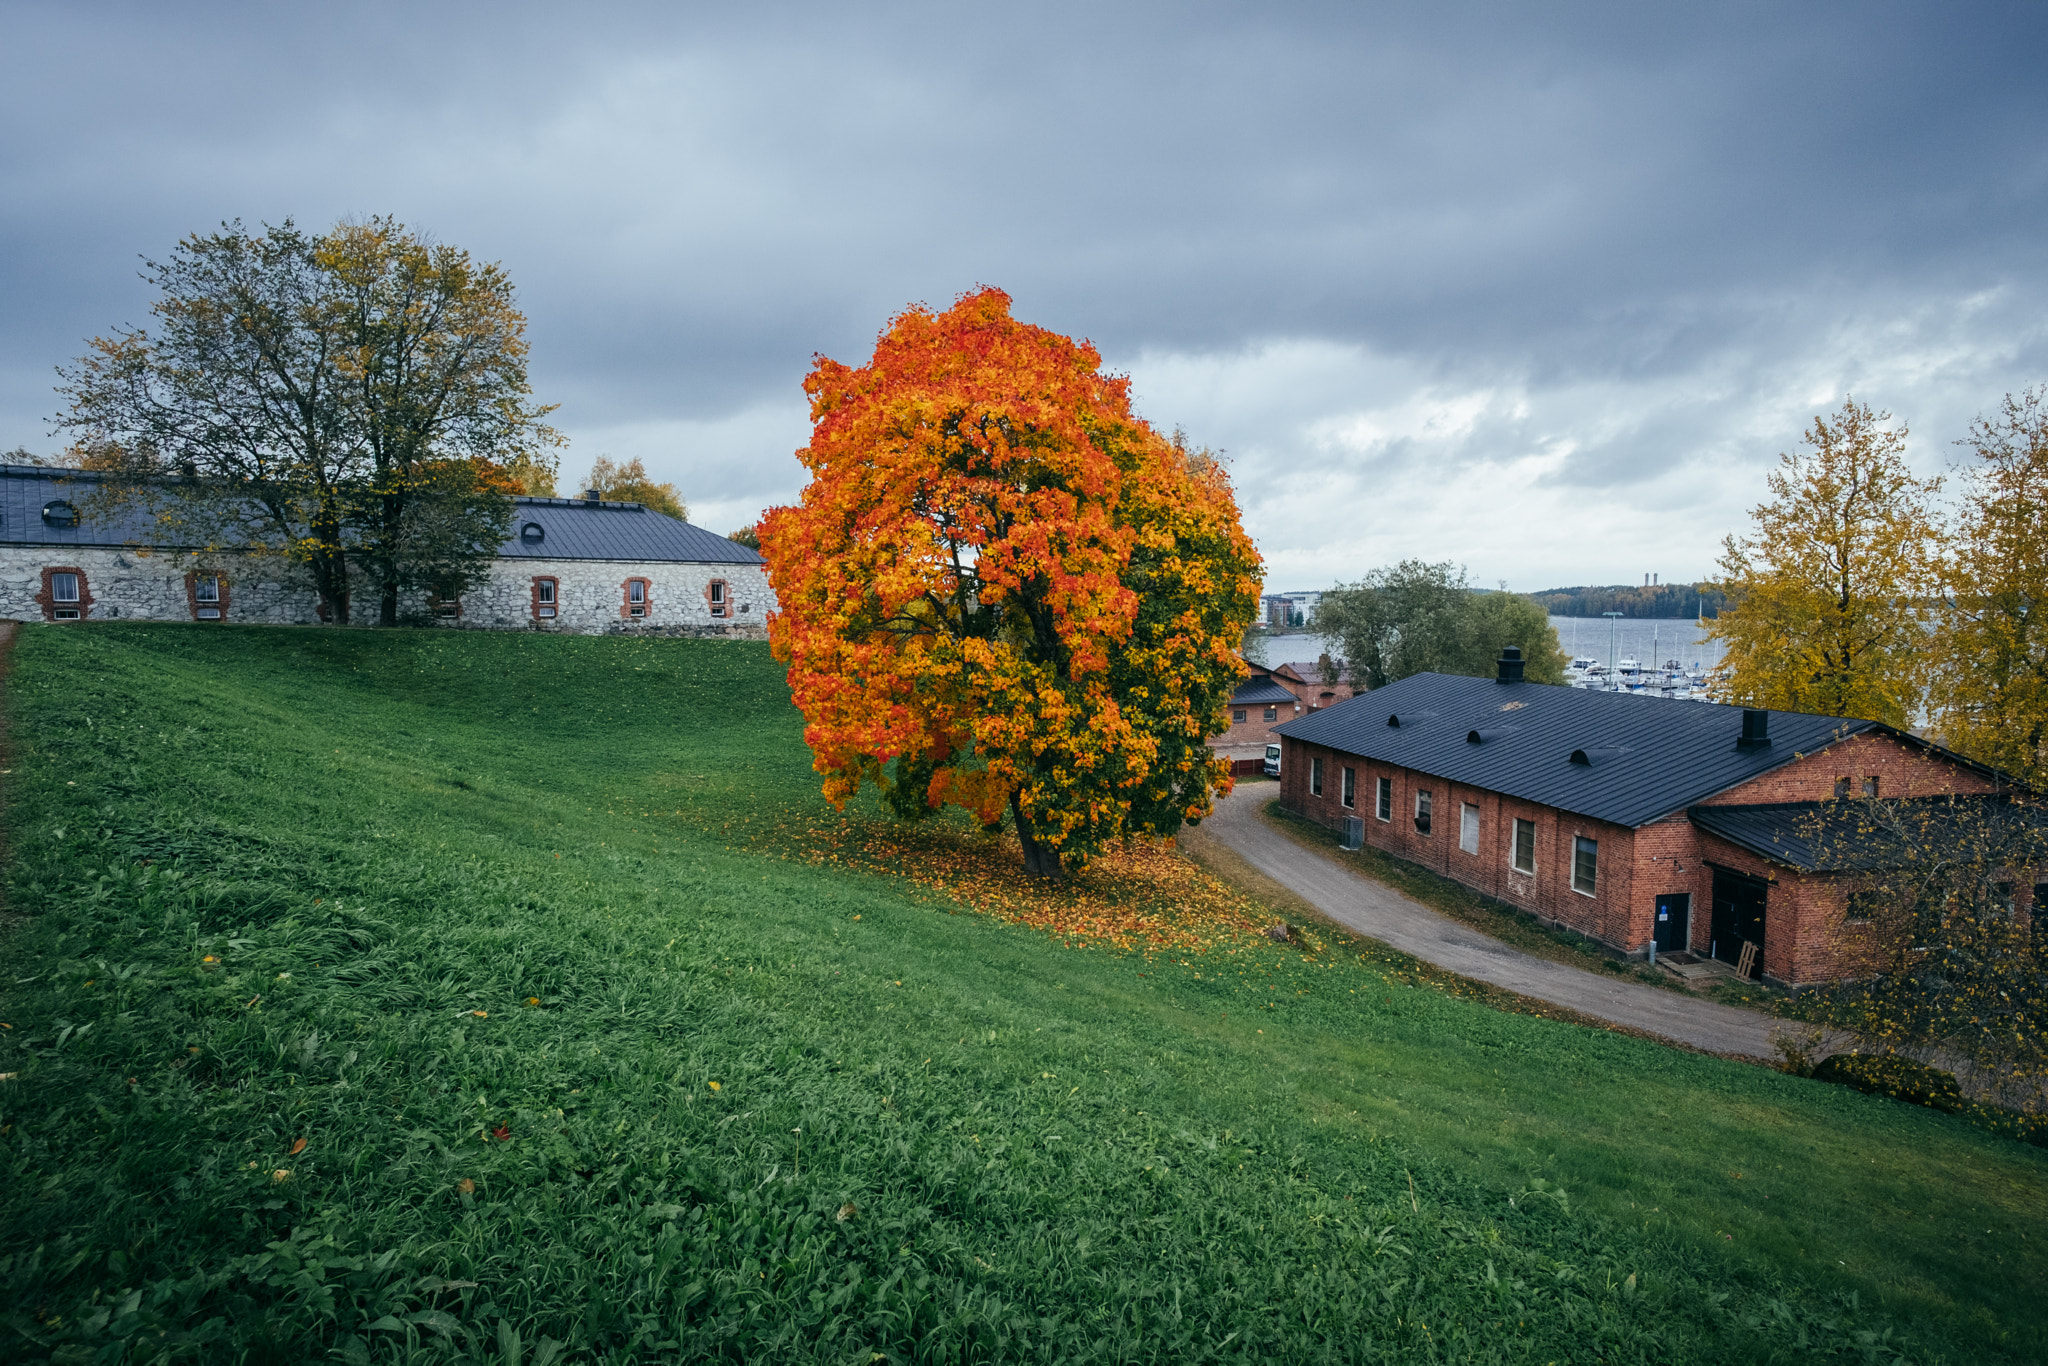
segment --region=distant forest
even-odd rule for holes
[[[1701,614],[1709,618],[1717,617],[1726,596],[1707,584],[1666,584],[1653,586],[1623,585],[1562,587],[1526,594],[1553,615],[1595,618],[1607,612],[1620,612],[1624,618],[1669,618],[1690,619]]]

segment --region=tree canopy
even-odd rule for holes
[[[1753,534],[1725,538],[1719,583],[1729,603],[1705,631],[1726,644],[1724,699],[1751,706],[1875,720],[1903,726],[1918,712],[1928,683],[1928,611],[1940,587],[1941,534],[1933,502],[1942,481],[1915,477],[1905,458],[1906,429],[1850,397],[1833,418],[1816,417],[1806,436],[1809,452],[1784,454],[1768,482],[1772,499],[1752,510]]]
[[[942,313],[915,306],[893,319],[862,368],[820,357],[805,382],[815,429],[800,457],[812,475],[798,505],[770,510],[758,530],[781,610],[769,619],[773,648],[784,661],[826,795],[838,805],[872,782],[897,814],[914,819],[953,803],[992,829],[1009,813],[1031,872],[1052,875],[1126,833],[1166,834],[1211,810],[1211,793],[1229,791],[1228,768],[1207,748],[1243,668],[1234,651],[1258,608],[1260,561],[1241,525],[1226,473],[1209,454],[1162,436],[1131,412],[1128,380],[1104,373],[1094,347],[1012,319],[1007,294],[984,288]]]
[[[93,340],[87,355],[63,372],[68,410],[59,417],[80,463],[112,474],[112,494],[150,507],[168,539],[206,556],[265,555],[305,567],[333,620],[348,621],[352,584],[365,580],[377,595],[380,622],[394,625],[401,590],[457,591],[495,556],[512,513],[508,495],[551,478],[556,436],[528,396],[524,326],[504,271],[380,217],[313,236],[288,221],[253,235],[236,223],[182,240],[166,261],[148,261],[145,278],[158,289],[155,332],[134,328]]]
[[[580,489],[595,490],[602,499],[637,502],[650,509],[683,521],[688,521],[688,506],[673,483],[655,482],[645,469],[642,459],[638,457],[618,464],[604,456],[597,456]]]
[[[1375,688],[1423,672],[1473,676],[1492,675],[1503,646],[1519,645],[1526,661],[1525,677],[1534,682],[1563,683],[1566,660],[1545,609],[1524,596],[1505,592],[1474,592],[1461,566],[1409,560],[1372,571],[1360,582],[1323,593],[1313,628],[1332,652],[1342,656],[1360,688]]]
[[[2048,787],[2048,606],[2048,418],[2040,389],[2008,397],[1994,415],[1976,420],[1964,445],[1977,458],[1963,472],[1963,500],[1947,566],[1948,589],[1933,646],[1933,685],[1930,702],[1944,744],[2041,787]]]

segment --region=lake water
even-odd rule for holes
[[[1696,621],[1687,619],[1609,619],[1552,616],[1550,620],[1567,655],[1582,655],[1608,664],[1611,638],[1613,659],[1634,658],[1652,666],[1674,658],[1686,667],[1711,668],[1719,664],[1725,651],[1719,642],[1703,639]],[[1304,633],[1290,633],[1266,637],[1266,658],[1269,664],[1315,660],[1325,647],[1317,637]]]

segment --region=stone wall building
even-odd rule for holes
[[[1597,692],[1524,682],[1517,650],[1493,679],[1420,674],[1276,726],[1283,748],[1281,799],[1286,808],[1333,829],[1353,820],[1361,842],[1432,869],[1554,926],[1564,926],[1623,955],[1687,953],[1736,963],[1751,944],[1754,970],[1772,984],[1793,987],[1854,974],[1864,954],[1856,922],[1845,913],[1854,879],[1815,855],[1811,829],[1863,798],[1993,798],[2013,785],[1996,772],[1899,729],[1868,721]],[[2037,870],[2013,870],[2023,910],[2048,910],[2048,882],[2034,888]]]
[[[518,497],[511,532],[483,581],[448,599],[415,592],[401,603],[405,617],[458,628],[759,637],[775,602],[759,552],[634,503],[583,499]],[[0,618],[51,621],[160,620],[312,625],[322,619],[321,605],[308,577],[269,557],[216,557],[203,567],[181,548],[159,544],[156,524],[144,514],[91,517],[86,500],[98,477],[89,472],[0,464]]]

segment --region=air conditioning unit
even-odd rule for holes
[[[1363,819],[1358,817],[1343,817],[1342,822],[1342,849],[1354,851],[1361,849],[1363,844]]]

